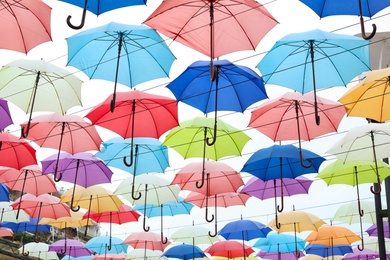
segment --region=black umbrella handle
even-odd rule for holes
[[[375,24],[372,24],[372,28],[373,30],[370,35],[367,36],[365,30],[363,15],[362,9],[362,5],[361,0],[359,0],[359,13],[361,29],[362,38],[366,39],[364,40],[369,40],[375,36],[377,28]]]
[[[70,20],[71,20],[72,16],[70,15],[68,16],[66,21],[68,26],[73,29],[78,30],[82,28],[83,28],[83,27],[85,23],[86,13],[88,4],[88,0],[85,0],[84,6],[82,14],[81,21],[80,25],[75,26],[75,25],[72,24]]]

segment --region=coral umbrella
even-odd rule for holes
[[[172,243],[168,240],[165,244],[161,239],[161,238],[160,234],[152,232],[146,232],[140,231],[142,232],[133,232],[128,236],[127,236],[123,242],[125,244],[129,245],[135,249],[144,249],[155,250],[164,251],[167,246]],[[163,239],[166,240],[166,238]]]
[[[229,258],[242,257],[247,257],[255,251],[250,247],[240,242],[232,240],[222,240],[224,241],[220,241],[216,242],[204,250],[205,253],[208,253],[212,256],[217,256]]]
[[[3,227],[0,227],[0,237],[13,237],[14,233],[13,233],[12,229]]]
[[[51,35],[51,12],[52,8],[43,1],[27,0],[20,1],[12,0],[2,2],[2,8],[0,12],[0,17],[2,21],[1,33],[5,35],[0,42],[0,48],[3,49],[13,50],[27,54],[31,49],[42,43],[47,42],[52,40]]]

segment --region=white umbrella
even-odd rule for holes
[[[47,251],[49,250],[49,245],[45,243],[39,242],[40,243],[32,242],[24,245],[23,247],[19,248],[19,252],[24,255],[31,257],[36,257],[43,260],[55,260],[59,259],[56,252],[51,251]]]

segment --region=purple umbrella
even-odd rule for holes
[[[370,235],[368,236],[378,236],[377,224],[376,223],[372,225],[365,231]],[[384,233],[385,238],[390,238],[389,222],[387,221],[383,221],[383,225]]]
[[[73,198],[76,185],[78,185],[86,188],[94,185],[106,183],[110,183],[113,173],[103,161],[89,153],[77,153],[73,155],[68,153],[61,153],[58,158],[57,155],[53,155],[43,160],[42,161],[42,173],[45,174],[54,173],[58,163],[58,170],[57,174],[60,174],[59,180],[60,179],[74,184],[71,206],[72,211],[78,211],[81,207],[73,208]]]
[[[375,250],[368,249],[364,249],[360,251],[358,248],[354,248],[353,251],[354,252],[348,253],[342,258],[348,260],[352,260],[375,259],[380,257],[380,255],[379,253],[374,251]]]
[[[0,98],[0,119],[1,117],[0,124],[0,131],[3,132],[5,128],[13,123],[9,109],[7,100]]]
[[[289,252],[291,253],[283,252],[269,252],[261,250],[255,255],[260,257],[263,259],[277,260],[281,259],[286,260],[297,260],[298,258],[296,252]],[[301,257],[303,254],[303,253],[300,249],[299,254]]]
[[[49,246],[49,251],[55,251],[55,252],[60,254],[64,254],[68,256],[75,257],[88,256],[92,254],[92,251],[89,249],[84,247],[85,244],[77,240],[69,239],[63,239],[57,241],[50,245]]]

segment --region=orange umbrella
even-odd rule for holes
[[[305,240],[311,244],[320,244],[328,246],[341,245],[350,245],[355,242],[361,240],[361,237],[357,235],[352,231],[346,227],[338,226],[323,226],[318,229],[318,231],[314,231],[309,234]]]

